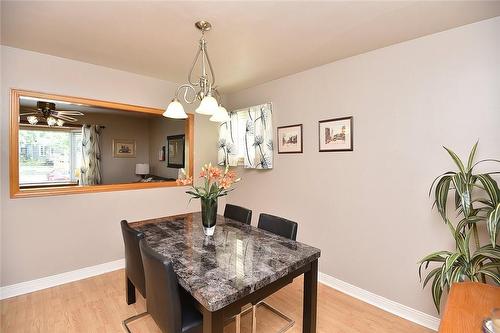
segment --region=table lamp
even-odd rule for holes
[[[148,174],[149,176],[149,164],[145,163],[143,164],[136,164],[135,173],[140,176],[144,179],[145,179]]]

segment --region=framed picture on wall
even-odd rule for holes
[[[113,139],[113,157],[118,158],[132,158],[136,156],[136,144],[135,140],[121,139]]]
[[[353,151],[353,116],[347,117],[337,118],[319,121],[319,152],[348,151]]]
[[[278,154],[293,153],[303,153],[303,147],[302,124],[298,124],[296,125],[282,126],[277,128],[278,152]]]
[[[173,136],[167,136],[167,166],[173,168],[185,168],[185,135],[175,135]]]

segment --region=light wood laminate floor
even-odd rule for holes
[[[1,301],[1,322],[0,331],[4,333],[29,332],[124,332],[121,323],[123,319],[145,310],[145,302],[138,292],[138,303],[128,306],[125,301],[124,271],[121,270],[105,274]],[[346,295],[324,285],[320,284],[318,288],[318,318],[317,333],[356,332],[365,333],[392,332],[421,333],[433,331],[398,317]],[[296,320],[295,326],[286,333],[300,333],[302,312],[302,278],[297,278],[293,283],[265,300]],[[257,333],[275,333],[285,322],[264,307],[259,307],[257,314]],[[150,316],[146,316],[129,325],[134,333],[144,332],[161,333]],[[249,313],[242,318],[242,333],[251,332],[251,317]],[[225,326],[225,333],[235,332],[234,321]]]

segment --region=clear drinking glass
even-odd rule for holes
[[[494,308],[492,311],[491,320],[492,318],[493,327],[493,331],[496,333],[500,333],[500,308]]]

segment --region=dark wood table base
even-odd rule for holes
[[[317,301],[318,259],[313,261],[266,286],[223,308],[213,312],[208,310],[200,304],[198,304],[199,311],[203,313],[203,333],[223,333],[225,318],[229,318],[241,312],[242,307],[247,304],[256,304],[274,293],[285,286],[292,282],[295,277],[304,274],[303,309],[303,333],[316,333]]]

